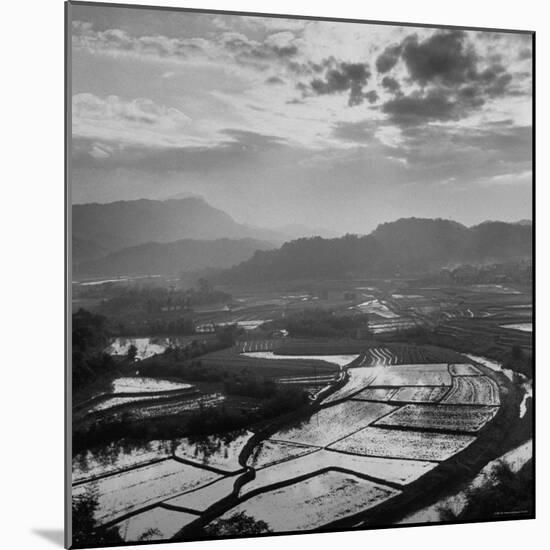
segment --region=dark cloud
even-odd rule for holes
[[[406,126],[419,124],[430,121],[442,121],[455,120],[459,119],[461,115],[461,111],[457,103],[449,100],[446,93],[442,90],[432,90],[425,94],[418,92],[413,93],[407,96],[397,97],[388,101],[383,105],[382,109],[384,113],[388,114],[393,122],[401,126]]]
[[[482,106],[490,99],[507,95],[521,94],[521,90],[513,90],[511,86],[513,77],[502,64],[500,55],[493,55],[489,61],[489,65],[482,70],[478,67],[481,61],[473,43],[468,42],[468,36],[464,31],[453,30],[449,31],[438,31],[421,42],[416,34],[407,36],[400,45],[384,52],[386,57],[382,59],[382,69],[388,69],[390,56],[394,67],[393,59],[397,56],[405,65],[408,75],[407,82],[419,84],[421,88],[407,95],[400,94],[400,84],[395,78],[388,75],[382,79],[382,86],[389,91],[398,95],[384,104],[382,110],[389,115],[391,120],[401,126],[408,126],[431,121],[459,120]]]
[[[376,66],[377,70],[381,73],[385,73],[391,70],[395,66],[398,61],[402,51],[402,45],[394,45],[386,48],[379,56],[376,61]]]
[[[366,94],[362,92],[371,74],[368,64],[364,63],[350,63],[342,62],[337,64],[332,63],[325,73],[323,78],[315,78],[310,83],[310,91],[316,95],[330,95],[349,91],[348,106],[354,106],[361,104],[365,100]]]
[[[394,78],[389,76],[385,76],[382,80],[381,85],[387,90],[392,93],[396,93],[400,91],[401,88],[399,82]]]
[[[466,34],[462,31],[453,30],[438,32],[420,43],[416,35],[408,36],[403,43],[402,57],[407,67],[411,79],[423,85],[436,80],[448,85],[465,83],[476,77],[476,65],[478,58],[473,47],[466,42]]]
[[[376,103],[378,101],[379,97],[378,93],[374,90],[372,90],[364,94],[365,99],[367,99],[370,104]]]

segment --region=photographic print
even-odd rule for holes
[[[67,74],[67,545],[75,548],[468,522],[534,518],[533,393],[533,194],[534,32],[456,27],[71,2],[66,4]]]

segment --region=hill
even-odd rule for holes
[[[219,280],[234,283],[257,282],[282,279],[315,278],[358,276],[379,276],[414,275],[456,263],[474,262],[474,263],[513,259],[530,258],[532,254],[532,227],[500,222],[488,222],[469,228],[452,220],[407,218],[380,225],[368,236],[347,235],[341,238],[325,239],[319,237],[299,239],[284,244],[280,249],[256,252],[252,258],[220,274]]]
[[[74,269],[77,275],[93,277],[98,276],[143,275],[176,275],[183,271],[195,271],[207,268],[227,268],[250,258],[256,250],[266,250],[274,247],[268,242],[251,239],[232,239],[202,240],[184,239],[170,243],[150,243],[126,248],[109,254],[104,257],[76,265]]]
[[[97,203],[77,205],[72,206],[72,233],[77,242],[92,242],[98,247],[110,252],[147,243],[166,243],[186,239],[218,239],[222,238],[235,239],[251,238],[282,243],[286,238],[278,232],[249,226],[239,223],[226,213],[211,206],[200,197],[188,197],[161,201],[144,199],[101,204]]]

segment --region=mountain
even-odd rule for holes
[[[111,253],[104,257],[79,264],[75,266],[75,274],[82,276],[159,275],[176,275],[183,271],[195,271],[207,268],[227,268],[250,258],[256,250],[266,250],[274,247],[268,242],[251,239],[240,239],[199,240],[185,239],[170,243],[149,243],[127,248]]]
[[[318,227],[310,227],[306,225],[295,223],[297,224],[289,224],[277,227],[274,230],[279,233],[282,234],[291,239],[295,239],[305,237],[311,237],[318,236],[326,238],[334,238],[342,235],[342,233],[338,233],[330,230]]]
[[[108,249],[91,240],[79,238],[73,235],[72,242],[72,260],[74,265],[81,262],[95,259],[103,256],[109,252]]]
[[[360,276],[379,276],[412,275],[423,273],[455,263],[478,262],[530,258],[532,254],[532,227],[500,222],[488,222],[469,228],[452,220],[407,218],[380,225],[368,236],[347,235],[337,239],[305,238],[285,243],[280,249],[268,251],[257,251],[253,257],[219,275],[219,281],[239,283],[284,279]]]
[[[98,203],[73,205],[72,212],[72,235],[78,241],[89,241],[109,251],[114,251],[151,242],[164,243],[185,239],[216,239],[223,238],[234,239],[251,238],[282,243],[286,238],[279,233],[238,223],[226,213],[211,206],[201,198],[195,197],[161,201],[144,199],[129,201],[121,201],[103,204]]]

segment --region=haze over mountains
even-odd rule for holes
[[[252,257],[255,251],[272,249],[274,245],[270,242],[248,239],[222,239],[208,240],[184,239],[169,243],[157,243],[153,242],[126,248],[111,253],[101,258],[82,263],[76,266],[76,272],[87,276],[158,275],[176,275],[183,271],[191,271],[209,268],[221,269],[230,267]]]
[[[184,239],[216,239],[221,238],[236,239],[251,238],[279,242],[285,240],[284,236],[274,231],[240,224],[224,212],[211,206],[201,198],[195,197],[161,201],[144,199],[129,201],[120,201],[102,204],[98,203],[74,205],[72,211],[73,237],[77,242],[86,241],[109,251],[113,251],[150,242],[166,243]]]
[[[349,235],[337,238],[323,238],[315,235],[331,236],[330,232],[297,224],[274,230],[253,227],[237,222],[223,211],[212,207],[199,196],[161,201],[149,200],[122,201],[104,204],[73,205],[73,270],[77,276],[175,275],[183,271],[195,271],[212,268],[224,271],[215,276],[222,282],[244,282],[311,277],[359,275],[387,276],[403,272],[417,272],[452,263],[531,258],[532,226],[528,219],[513,223],[488,221],[470,228],[450,220],[409,218],[379,225],[371,234],[361,237]]]
[[[420,273],[459,263],[480,263],[532,258],[532,226],[499,222],[487,222],[470,228],[451,220],[407,218],[379,225],[377,229],[367,236],[348,235],[335,239],[312,238],[295,240],[284,244],[280,249],[256,252],[252,258],[224,272],[218,279],[223,282],[244,283],[309,278],[338,278],[352,276],[362,276],[387,277]]]

